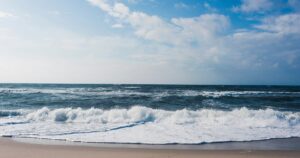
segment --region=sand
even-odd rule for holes
[[[0,138],[0,158],[102,158],[100,157],[107,158],[215,158],[219,157],[226,158],[288,158],[295,158],[300,157],[300,151],[298,150],[234,150],[200,150],[178,149],[150,149],[130,148],[126,148],[126,144],[124,147],[113,148],[97,147],[88,146],[58,145],[34,144],[19,142],[15,141],[9,138]]]

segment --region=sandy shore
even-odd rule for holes
[[[112,157],[121,158],[214,158],[218,157],[227,158],[247,158],[251,157],[256,158],[293,158],[300,157],[300,150],[293,151],[283,150],[284,151],[274,150],[259,150],[261,151],[253,150],[198,150],[176,149],[147,149],[125,148],[107,148],[83,146],[52,145],[36,144],[32,144],[13,141],[12,139],[6,138],[0,138],[0,158],[54,158],[98,158],[102,157],[107,158],[114,158]]]

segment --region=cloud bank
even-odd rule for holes
[[[55,25],[51,27],[41,27],[42,22],[33,23],[31,17],[19,15],[13,21],[9,18],[17,15],[5,12],[0,12],[0,23],[8,25],[0,25],[0,68],[1,82],[44,82],[111,83],[152,83],[229,84],[300,84],[300,75],[297,75],[300,67],[300,34],[299,13],[295,6],[296,2],[291,0],[285,3],[285,7],[289,7],[291,11],[282,13],[272,12],[277,5],[274,1],[260,0],[251,1],[243,0],[238,6],[226,8],[231,14],[224,12],[224,8],[217,8],[212,4],[204,3],[200,5],[207,11],[187,16],[177,16],[165,17],[161,14],[153,14],[134,6],[144,2],[139,0],[130,1],[112,0],[86,0],[85,3],[88,10],[99,16],[89,17],[83,16],[94,22],[93,26],[97,26],[100,30],[107,26],[109,30],[105,30],[103,35],[94,31],[88,35],[76,30],[60,28]],[[52,8],[44,13],[49,15],[46,23],[54,19],[64,19],[69,13],[65,10],[60,10],[56,8]],[[239,16],[246,16],[243,22],[247,21],[248,16],[252,20],[248,26],[237,25]],[[182,8],[176,8],[175,3],[170,6],[177,11],[189,10]],[[96,20],[104,21],[100,26]],[[56,10],[54,17],[51,11]],[[79,20],[77,15],[74,20]]]
[[[263,69],[267,71],[275,71],[282,67],[289,67],[294,68],[299,67],[299,51],[300,47],[296,44],[299,40],[299,35],[300,21],[298,13],[293,13],[262,18],[260,23],[255,25],[250,29],[235,29],[231,27],[230,18],[225,15],[213,13],[211,14],[202,14],[196,17],[182,18],[173,18],[169,21],[165,20],[158,16],[152,15],[138,11],[131,11],[124,3],[102,0],[88,0],[92,5],[96,6],[109,15],[134,29],[134,34],[138,37],[153,42],[166,45],[173,45],[168,49],[169,53],[164,54],[166,57],[157,56],[156,59],[167,59],[169,63],[174,63],[178,59],[198,64],[198,68],[201,67],[207,69],[219,69],[224,65],[233,69],[224,71],[239,71],[239,69],[247,70],[256,73]],[[272,1],[266,0],[243,0],[241,6],[236,7],[236,11],[245,12],[262,12],[270,10],[273,6]],[[289,44],[283,41],[289,39]],[[175,60],[171,56],[178,56]]]

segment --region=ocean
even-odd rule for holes
[[[300,137],[300,86],[259,86],[183,85],[136,85],[116,84],[112,85],[96,84],[91,85],[85,84],[0,84],[0,136],[5,137],[60,140],[76,142],[111,143],[156,144],[196,144],[220,142],[231,142],[263,140],[275,138],[283,138]]]

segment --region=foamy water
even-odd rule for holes
[[[257,140],[273,138],[277,138],[300,137],[300,112],[282,112],[270,109],[260,110],[250,110],[246,108],[237,109],[230,111],[225,111],[208,109],[204,109],[193,111],[184,109],[175,111],[170,111],[154,109],[139,106],[135,106],[129,109],[118,109],[104,110],[92,108],[91,109],[71,108],[50,109],[46,108],[20,113],[20,109],[17,116],[1,119],[0,126],[0,136],[24,137],[65,140],[70,141],[93,142],[133,143],[156,144],[167,144],[171,143],[190,144],[195,144],[207,142],[242,141]]]

